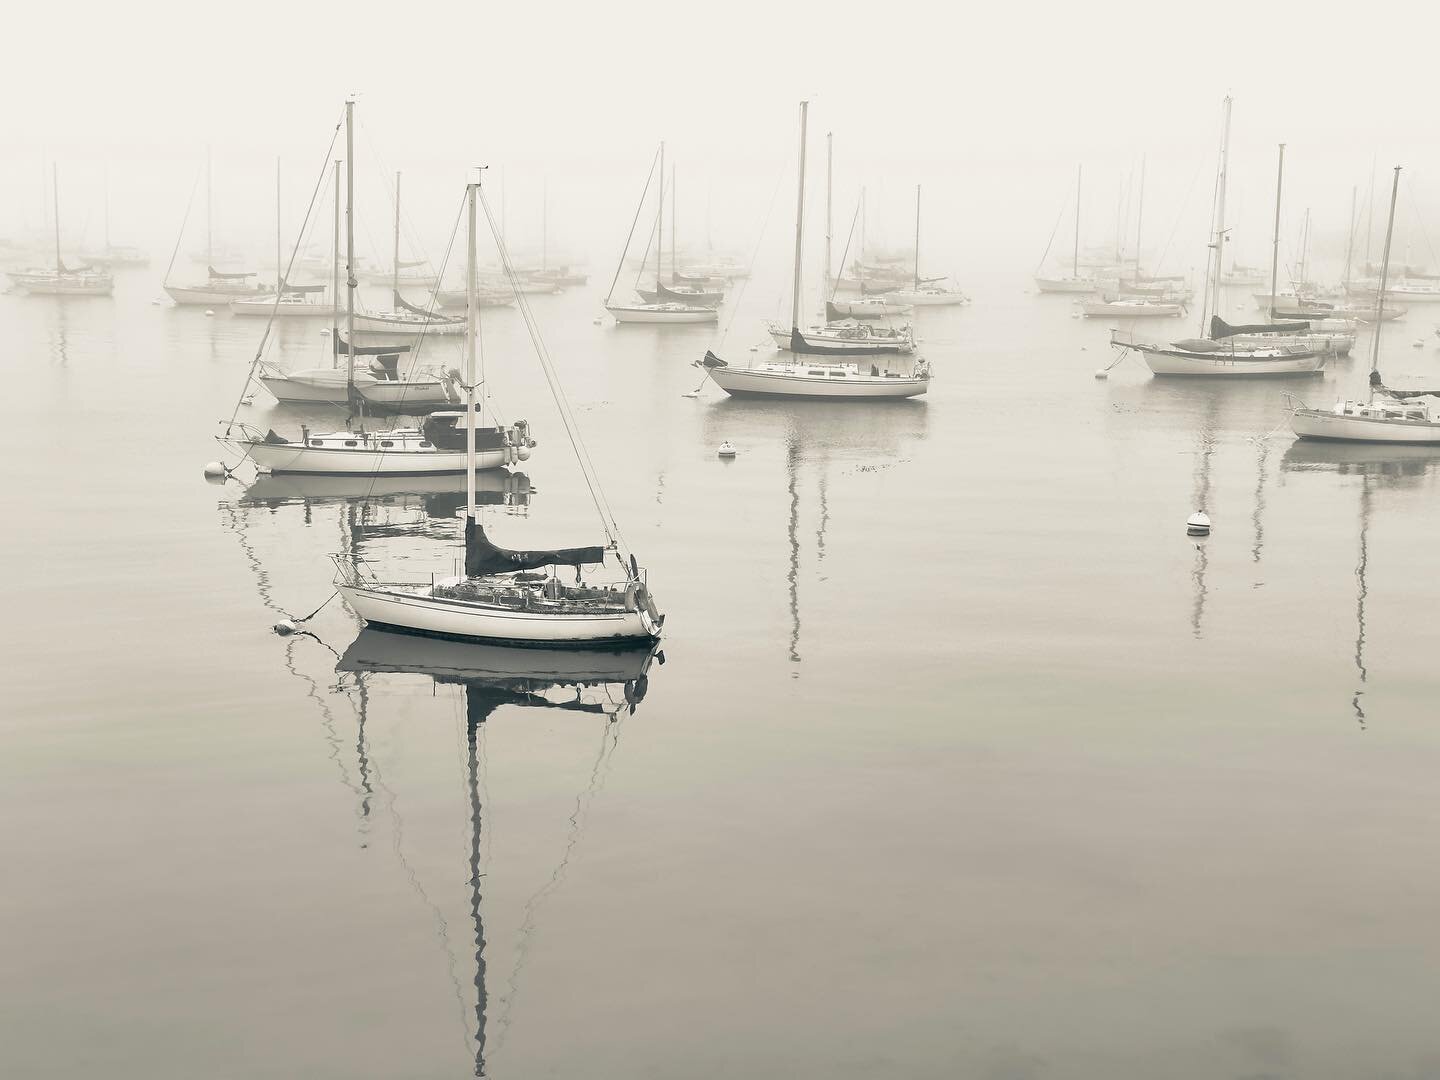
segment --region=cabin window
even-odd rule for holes
[[[381,447],[393,447],[394,443],[393,440],[383,440],[379,443]]]
[[[809,369],[805,374],[812,375],[822,375],[826,374],[823,370]]]
[[[842,371],[833,371],[829,373],[830,377],[846,377],[846,372]]]
[[[427,441],[421,440],[419,444],[420,448],[431,448],[431,443]]]
[[[317,447],[323,446],[323,441],[316,439],[310,441],[310,445]]]
[[[358,446],[358,441],[354,440],[345,440],[343,444],[347,447],[354,447]]]

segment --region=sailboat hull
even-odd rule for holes
[[[642,610],[576,614],[548,613],[487,607],[425,595],[421,588],[413,591],[342,584],[337,589],[352,609],[369,627],[456,640],[539,646],[647,645],[659,638],[659,629]]]
[[[926,394],[930,375],[884,376],[861,375],[853,371],[832,375],[823,368],[815,368],[821,374],[807,374],[803,367],[791,371],[724,367],[711,370],[711,377],[718,387],[735,396],[802,398],[830,400],[877,400],[910,398]]]
[[[828,333],[815,329],[798,331],[802,355],[861,357],[906,354],[914,352],[913,341],[907,336],[874,334],[862,337],[863,332]],[[791,329],[773,323],[769,330],[777,348],[790,352],[794,343]]]
[[[207,305],[228,306],[231,301],[236,299],[261,295],[261,289],[251,286],[200,286],[190,287],[165,285],[164,289],[174,302],[181,305]]]
[[[713,308],[683,307],[675,307],[663,305],[638,305],[634,306],[607,306],[607,309],[617,323],[682,324],[692,324],[718,322],[718,309]]]
[[[409,476],[466,472],[466,455],[464,451],[389,452],[365,447],[352,448],[250,441],[243,444],[249,456],[257,466],[276,474],[295,474]],[[476,471],[497,469],[518,460],[513,447],[476,452]]]
[[[1095,292],[1100,288],[1099,283],[1093,279],[1083,278],[1048,278],[1036,277],[1034,280],[1039,291],[1043,293],[1068,293],[1087,294]]]
[[[354,328],[356,332],[404,337],[461,335],[465,330],[464,320],[433,319],[407,313],[364,314],[357,312],[354,316]]]
[[[1440,445],[1440,423],[1415,420],[1388,419],[1350,415],[1339,415],[1331,411],[1308,409],[1299,409],[1292,415],[1292,428],[1298,436],[1305,439],[1407,445]]]
[[[1257,356],[1219,351],[1209,354],[1195,354],[1159,349],[1141,349],[1147,364],[1155,375],[1174,376],[1248,377],[1263,376],[1311,375],[1320,373],[1324,368],[1328,354],[1302,353],[1291,355]]]

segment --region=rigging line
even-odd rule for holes
[[[788,164],[781,167],[777,174],[776,183],[773,189],[760,232],[751,250],[750,258],[746,264],[747,273],[740,283],[732,304],[729,317],[721,333],[718,345],[723,345],[740,312],[742,300],[752,275],[754,266],[758,258],[759,251],[772,216],[777,194],[788,170]]]
[[[1034,273],[1038,275],[1043,268],[1046,260],[1053,244],[1053,240],[1058,232],[1058,228],[1064,218],[1065,210],[1065,206],[1062,207],[1058,214],[1053,228],[1041,257],[1036,266]]]
[[[276,303],[267,322],[255,355],[252,359],[247,376],[228,422],[226,430],[227,436],[235,423],[254,376],[255,370],[263,355],[278,308],[281,293],[277,290]],[[331,161],[330,155],[343,125],[343,115],[341,120],[337,122],[320,171],[304,220],[308,222],[315,206],[316,195],[329,172]],[[290,264],[286,272],[287,280],[298,252],[292,249]],[[305,229],[302,223],[301,236]]]
[[[1415,195],[1413,182],[1407,176],[1406,187],[1411,199],[1413,211],[1431,257],[1432,263],[1436,261],[1436,252],[1431,242],[1429,234],[1420,211],[1419,205]]]
[[[598,475],[579,435],[578,423],[553,366],[553,362],[539,332],[538,325],[525,295],[519,287],[519,278],[497,225],[483,188],[478,193],[499,252],[502,267],[515,293],[518,307],[524,320],[542,370],[550,389],[594,504],[610,541],[625,547],[625,554],[633,554],[623,537],[599,482]]]
[[[858,199],[852,220],[840,262],[840,268],[837,272],[829,294],[828,300],[833,301],[838,291],[840,279],[843,275],[848,253],[860,212],[860,203]]]
[[[191,211],[200,180],[203,175],[203,169],[198,171],[192,186],[179,233],[162,281],[162,286],[168,284],[170,274],[184,240],[185,230]]]
[[[362,118],[357,123],[365,143],[375,162],[380,167],[384,185],[390,196],[393,207],[397,202],[396,192],[389,179],[396,170],[391,169],[387,160],[380,152],[376,144],[369,134],[368,126]],[[399,212],[402,239],[410,245],[410,253],[420,255],[425,269],[433,271],[435,268],[419,238],[419,232],[401,205]]]
[[[614,289],[624,265],[624,261],[626,256],[637,225],[656,170],[660,151],[657,147],[634,217],[619,261],[604,303],[608,306],[613,296]]]
[[[646,248],[638,265],[633,285],[637,291],[641,280],[646,270],[648,262],[648,257],[653,245],[660,243],[659,232],[661,210],[657,210],[654,227],[649,231]],[[657,293],[662,279],[657,272]]]

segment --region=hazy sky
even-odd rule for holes
[[[1113,241],[1118,191],[1146,156],[1145,245],[1172,265],[1199,265],[1215,165],[1221,97],[1235,95],[1232,204],[1237,255],[1258,261],[1268,254],[1276,142],[1287,141],[1287,227],[1312,207],[1318,241],[1342,248],[1352,184],[1364,207],[1372,166],[1407,165],[1400,223],[1417,262],[1440,242],[1440,154],[1434,131],[1433,55],[1440,19],[1428,4],[1375,17],[1358,5],[967,5],[604,3],[415,5],[82,3],[22,7],[4,72],[1,231],[40,224],[45,162],[59,163],[66,229],[100,235],[102,170],[109,169],[113,238],[143,241],[163,267],[208,142],[214,146],[218,213],[228,237],[265,250],[273,228],[273,158],[284,158],[291,232],[317,173],[346,92],[358,90],[363,133],[357,152],[365,235],[383,247],[390,212],[381,186],[393,168],[406,171],[407,217],[432,257],[442,249],[467,164],[490,163],[494,199],[502,166],[511,242],[538,241],[541,183],[550,189],[552,246],[585,250],[600,271],[616,257],[656,142],[665,137],[678,170],[683,239],[702,242],[707,212],[716,245],[749,249],[780,183],[766,244],[783,251],[793,211],[796,101],[811,98],[812,214],[822,219],[824,132],[836,132],[836,232],[844,230],[860,184],[869,186],[873,239],[899,242],[909,233],[915,183],[926,185],[926,246],[940,268],[975,275],[994,262],[1034,263],[1071,192],[1077,162],[1087,168],[1086,240]],[[1127,222],[1132,234],[1138,198],[1131,192]]]

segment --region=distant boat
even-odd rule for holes
[[[60,223],[60,208],[58,194],[58,166],[52,165],[52,181],[55,228],[55,268],[37,268],[12,272],[7,275],[15,286],[32,295],[87,296],[110,296],[113,291],[113,277],[107,272],[95,270],[89,267],[75,268],[66,267],[61,254]]]
[[[437,313],[433,308],[424,308],[410,303],[401,295],[400,288],[403,283],[432,288],[438,283],[438,276],[423,269],[426,261],[405,262],[400,259],[401,189],[402,173],[396,171],[394,197],[395,203],[392,268],[388,281],[392,289],[392,310],[355,312],[353,316],[353,332],[405,337],[462,334],[465,327],[464,320]],[[432,305],[437,303],[432,295]]]
[[[656,250],[655,273],[657,287],[655,300],[649,300],[642,294],[639,302],[616,302],[613,298],[616,283],[624,267],[629,245],[629,237],[603,305],[617,323],[684,324],[718,322],[718,305],[694,302],[690,299],[678,300],[665,298],[660,291],[665,288],[662,280],[661,253],[663,248],[664,194],[664,142],[658,150],[659,172],[659,206],[656,222],[655,246]],[[645,203],[645,196],[649,188],[649,177],[636,212],[637,222]],[[681,294],[681,290],[675,289],[670,292]]]
[[[725,298],[724,291],[707,290],[688,286],[667,287],[664,283],[656,281],[656,288],[650,290],[637,288],[635,292],[648,304],[661,304],[676,303],[690,306],[718,308]]]
[[[1085,317],[1123,318],[1178,317],[1185,313],[1185,305],[1182,301],[1143,297],[1124,299],[1099,299],[1082,302],[1081,311]]]
[[[191,306],[227,306],[231,300],[263,295],[266,291],[264,286],[250,280],[256,276],[252,271],[219,271],[218,266],[240,264],[240,256],[216,252],[213,235],[213,185],[211,156],[207,149],[205,173],[206,183],[206,245],[201,260],[206,267],[208,277],[202,282],[185,285],[172,285],[168,279],[173,268],[174,256],[167,268],[162,287],[176,304]],[[182,238],[188,221],[189,207],[181,227]]]
[[[879,297],[865,297],[847,300],[836,297],[826,301],[826,322],[836,322],[848,319],[867,320],[912,313],[913,309],[910,305]]]
[[[970,299],[958,289],[940,287],[934,278],[921,278],[919,266],[921,187],[916,185],[916,226],[912,282],[907,287],[887,291],[882,298],[889,303],[906,308],[918,306],[951,306],[967,303]]]
[[[1043,275],[1037,272],[1033,279],[1040,292],[1089,294],[1098,291],[1099,285],[1094,274],[1081,274],[1079,238],[1080,232],[1081,189],[1083,177],[1083,165],[1077,168],[1077,176],[1072,267],[1069,275]],[[1048,247],[1041,260],[1042,265],[1048,255]]]
[[[803,287],[802,270],[806,144],[808,102],[800,102],[800,144],[796,231],[792,284],[791,326],[769,326],[778,347],[794,354],[791,360],[777,360],[745,368],[732,367],[710,350],[698,363],[718,387],[733,395],[799,398],[824,398],[858,400],[914,397],[927,392],[931,375],[928,363],[919,358],[901,368],[891,368],[889,358],[914,351],[914,341],[908,327],[899,331],[865,325],[800,328],[799,321]]]
[[[326,297],[327,288],[324,284],[308,285],[292,285],[286,284],[277,299],[274,293],[257,297],[233,300],[228,304],[233,314],[242,315],[286,318],[305,317],[334,318],[337,313],[336,305]]]

